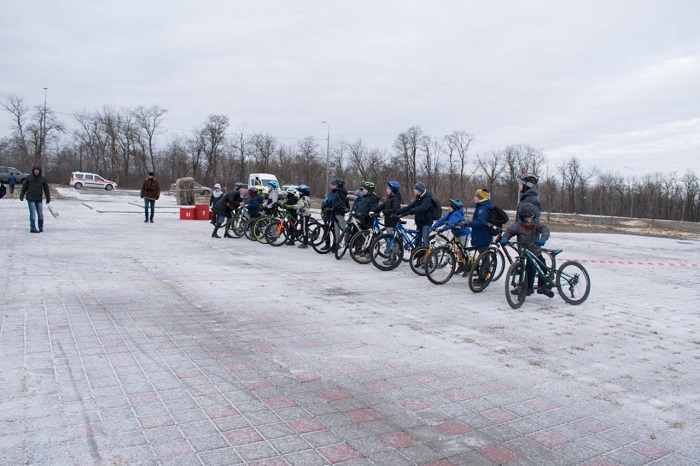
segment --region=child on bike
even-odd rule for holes
[[[413,190],[415,197],[412,203],[396,211],[397,216],[415,215],[415,220],[416,229],[421,230],[421,244],[427,246],[429,243],[429,235],[431,226],[434,219],[432,213],[432,194],[428,192],[426,187],[422,182],[417,182],[414,186]]]
[[[479,254],[488,250],[493,242],[493,237],[488,227],[488,223],[490,212],[495,206],[490,199],[490,194],[487,189],[481,188],[476,191],[474,195],[475,206],[472,219],[467,225],[472,229],[471,240],[471,246],[476,247]],[[476,279],[478,285],[484,281],[483,273],[479,273]],[[490,261],[486,261],[481,265],[483,270],[489,270]],[[465,274],[469,273],[465,271]]]
[[[297,189],[299,193],[299,198],[293,208],[297,211],[301,222],[302,242],[297,248],[304,249],[308,248],[308,226],[309,226],[311,202],[310,197],[310,187],[306,185],[300,185]]]
[[[401,187],[399,183],[395,181],[389,181],[386,188],[387,197],[385,202],[378,205],[374,211],[375,213],[384,212],[385,222],[385,228],[387,233],[393,233],[395,227],[398,220],[395,214],[397,210],[401,208],[401,196],[400,191]]]
[[[471,230],[466,224],[466,219],[464,213],[464,205],[462,201],[458,199],[449,199],[448,213],[435,222],[432,226],[433,229],[439,232],[449,229],[454,229],[454,235],[459,238],[460,243],[466,248],[467,246],[467,239],[471,231]],[[464,263],[460,263],[457,272],[460,273],[465,270]]]
[[[370,228],[372,224],[372,219],[369,214],[370,212],[375,210],[379,203],[379,199],[374,192],[376,186],[374,182],[367,181],[363,181],[361,189],[362,189],[362,196],[357,204],[355,208],[354,213],[360,224],[360,228],[364,230]]]
[[[248,211],[250,218],[259,217],[260,215],[260,208],[263,202],[263,199],[261,195],[259,195],[257,187],[250,187],[248,190],[248,194],[250,197],[250,199],[245,205]]]
[[[329,197],[325,202],[324,209],[327,213],[328,217],[334,219],[334,228],[335,238],[340,238],[340,234],[346,227],[345,215],[349,210],[349,203],[347,198],[348,192],[344,185],[344,180],[337,178],[333,178],[328,185],[331,190]],[[334,253],[337,245],[328,245]]]
[[[507,243],[511,237],[517,237],[518,246],[529,250],[535,255],[542,265],[543,272],[547,273],[547,269],[541,251],[542,247],[550,237],[550,231],[548,227],[537,220],[538,210],[536,206],[530,203],[521,203],[518,208],[517,212],[516,221],[504,232],[500,241],[503,244]],[[536,273],[534,264],[528,260],[526,264],[526,273],[527,295],[533,294],[534,278]],[[538,280],[537,293],[546,295],[551,298],[555,295],[546,285],[545,281],[538,273]]]

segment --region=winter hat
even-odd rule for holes
[[[358,197],[362,197],[363,195],[362,189],[357,189],[353,194]]]
[[[218,183],[217,182],[214,186],[215,189],[221,189],[221,185]]]
[[[148,176],[151,177],[149,176],[154,176],[154,172],[150,171],[152,172],[148,172]]]
[[[479,203],[489,199],[490,197],[490,193],[485,189],[483,188],[476,190],[475,197],[479,199]]]
[[[424,184],[420,182],[417,182],[414,186],[414,188],[422,193],[424,193],[426,192],[426,188]]]

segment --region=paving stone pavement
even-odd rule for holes
[[[28,234],[26,205],[10,198],[0,200],[0,285],[2,289],[0,327],[0,464],[103,465],[452,465],[697,465],[700,451],[696,428],[676,429],[632,405],[612,402],[590,385],[525,364],[506,371],[507,359],[499,366],[478,351],[470,353],[453,339],[416,334],[416,328],[433,326],[408,299],[399,306],[385,294],[411,293],[413,285],[438,290],[407,275],[395,275],[391,284],[382,271],[292,248],[272,248],[244,240],[211,239],[209,222],[179,221],[176,206],[159,200],[154,225],[142,224],[139,201],[125,197],[123,205],[103,204],[99,199],[55,201],[61,212],[59,219],[48,218],[44,234]],[[697,378],[679,389],[698,394]],[[446,287],[429,297],[440,305],[440,294],[455,291]],[[398,317],[372,322],[374,312]]]

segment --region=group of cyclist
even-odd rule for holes
[[[428,245],[431,231],[451,230],[466,248],[467,239],[471,236],[471,245],[480,253],[487,251],[493,242],[493,231],[489,224],[490,212],[494,208],[489,191],[484,188],[477,189],[473,196],[474,210],[470,220],[465,217],[465,203],[459,199],[450,199],[446,213],[439,218],[434,218],[433,197],[422,182],[415,183],[413,187],[414,196],[410,203],[402,207],[401,186],[397,181],[389,181],[385,187],[385,197],[383,202],[375,192],[377,184],[365,180],[354,194],[354,203],[350,205],[348,190],[343,180],[336,177],[329,181],[329,196],[321,203],[321,215],[325,221],[333,224],[334,238],[340,238],[347,225],[346,215],[350,214],[358,223],[360,229],[370,229],[376,215],[383,215],[386,232],[392,234],[401,217],[412,215],[417,229],[420,233],[420,244]],[[300,243],[298,248],[309,248],[309,222],[311,214],[310,187],[302,184],[297,189],[298,195],[289,193],[285,202],[281,202],[278,182],[270,181],[267,199],[263,199],[261,186],[252,186],[245,190],[242,183],[236,183],[235,189],[225,194],[212,195],[211,206],[214,216],[212,237],[219,238],[218,231],[239,208],[245,207],[250,218],[258,217],[263,213],[270,213],[282,206],[301,224],[298,237],[291,234],[286,244],[294,246],[296,238]],[[519,177],[519,203],[515,222],[501,234],[500,242],[505,243],[515,236],[521,246],[531,250],[537,257],[541,258],[541,248],[550,236],[550,231],[540,220],[540,195],[537,189],[538,177],[530,172]],[[528,295],[532,294],[534,286],[534,270],[528,269]],[[553,293],[539,282],[537,292],[552,297]],[[470,272],[461,263],[457,271],[465,276]],[[338,244],[332,244],[331,249],[339,248]],[[232,237],[226,232],[224,237]]]

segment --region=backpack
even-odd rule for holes
[[[435,198],[431,197],[431,203],[432,211],[431,209],[433,220],[441,219],[440,218],[442,217],[443,213],[440,203]]]
[[[498,206],[494,205],[492,209],[490,209],[489,213],[488,222],[490,225],[489,229],[492,235],[498,235],[503,226],[509,221],[509,217],[505,211]]]

